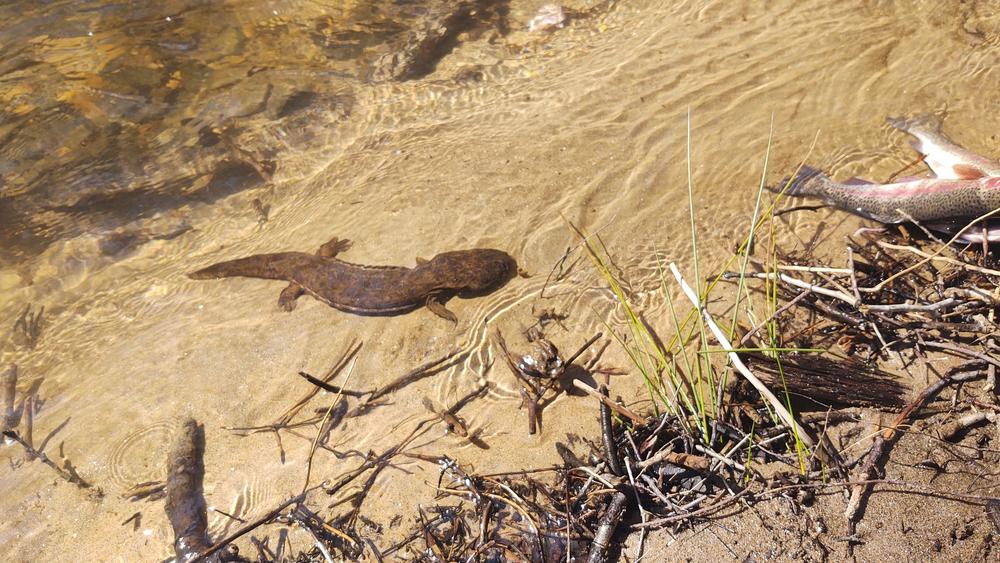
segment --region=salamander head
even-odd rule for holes
[[[475,295],[491,291],[500,287],[516,275],[518,271],[516,261],[506,252],[493,249],[475,249],[443,253],[434,257],[430,264],[441,281],[463,295]]]

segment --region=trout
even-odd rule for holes
[[[930,222],[964,218],[971,219],[1000,207],[1000,177],[981,177],[974,179],[922,179],[886,184],[877,184],[854,180],[849,183],[835,182],[818,170],[804,165],[796,176],[784,180],[778,189],[788,186],[786,193],[792,196],[817,197],[831,205],[883,223],[899,223],[911,220],[922,222]]]
[[[899,130],[914,136],[911,146],[924,157],[924,162],[939,179],[973,179],[984,177],[1000,176],[1000,163],[974,153],[956,144],[941,131],[941,122],[938,117],[930,114],[924,114],[909,118],[886,118],[887,123]]]
[[[788,185],[787,194],[794,196],[817,197],[834,206],[883,223],[899,223],[909,220],[921,222],[927,228],[948,233],[958,232],[970,220],[1000,207],[1000,162],[976,154],[956,144],[942,132],[940,119],[930,113],[908,118],[886,118],[888,124],[914,137],[911,146],[922,155],[922,159],[937,178],[906,178],[890,184],[879,184],[855,178],[839,184],[814,168],[804,166],[795,177],[785,179],[777,190]],[[962,233],[958,240],[966,242],[1000,241],[1000,217],[987,219],[977,228]]]

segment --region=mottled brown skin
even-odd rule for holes
[[[316,255],[299,252],[265,254],[219,263],[189,274],[192,279],[211,279],[237,276],[290,281],[279,297],[279,306],[288,311],[293,309],[298,296],[305,293],[339,310],[362,315],[393,315],[405,313],[424,306],[443,318],[457,322],[457,318],[442,305],[451,295],[472,296],[485,294],[502,286],[517,273],[516,261],[503,251],[491,249],[474,249],[441,253],[429,260],[418,259],[414,268],[391,266],[370,266],[348,263],[333,257],[348,244],[335,238],[321,247]]]

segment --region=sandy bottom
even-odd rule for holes
[[[1000,154],[996,135],[1000,82],[996,15],[975,1],[938,11],[922,3],[738,2],[580,2],[564,27],[541,33],[525,30],[541,3],[525,0],[509,3],[509,34],[490,28],[466,33],[429,74],[411,80],[377,79],[324,65],[352,35],[307,9],[246,10],[240,38],[216,34],[227,45],[250,45],[293,29],[317,43],[290,42],[275,62],[249,51],[239,61],[221,56],[182,73],[185,78],[236,65],[240,71],[215,75],[215,87],[246,86],[226,100],[264,100],[248,108],[206,103],[212,91],[190,94],[200,114],[162,121],[144,155],[153,155],[132,170],[188,195],[128,222],[108,203],[96,224],[73,197],[57,192],[61,206],[31,207],[36,223],[63,233],[46,246],[10,253],[0,272],[0,315],[9,328],[27,306],[45,307],[38,341],[32,347],[12,329],[0,359],[20,365],[19,397],[35,391],[34,438],[57,463],[62,455],[104,495],[77,488],[13,446],[0,446],[0,540],[7,561],[160,561],[172,556],[172,534],[161,501],[130,501],[121,495],[138,483],[164,478],[166,447],[179,417],[192,416],[206,426],[206,499],[212,508],[251,521],[303,488],[315,424],[282,433],[280,450],[273,432],[241,436],[229,428],[270,424],[313,387],[296,373],[324,374],[357,341],[356,362],[336,380],[353,389],[371,390],[429,360],[457,353],[444,370],[405,388],[368,415],[342,420],[313,459],[310,483],[336,479],[356,467],[367,452],[384,453],[429,415],[423,399],[447,406],[487,382],[490,392],[460,413],[488,450],[433,427],[411,446],[417,454],[450,456],[480,473],[512,471],[560,464],[558,444],[585,458],[599,428],[594,401],[565,393],[545,409],[542,431],[529,437],[516,381],[498,355],[491,335],[500,330],[514,350],[527,350],[525,331],[546,317],[545,335],[567,355],[600,330],[606,335],[582,356],[599,368],[629,368],[627,357],[606,331],[623,330],[624,316],[602,278],[578,251],[567,220],[603,238],[649,323],[664,334],[672,331],[655,254],[692,272],[687,176],[687,128],[701,272],[717,271],[746,231],[764,164],[772,182],[806,159],[835,176],[883,178],[913,159],[903,137],[882,122],[886,116],[948,109],[946,128],[956,140],[985,154]],[[184,274],[215,262],[263,252],[312,251],[335,235],[354,242],[343,259],[373,265],[406,265],[448,250],[493,246],[513,254],[526,274],[486,297],[451,300],[456,326],[423,309],[397,317],[363,317],[342,313],[305,297],[290,314],[276,307],[282,283],[247,279],[192,281]],[[815,506],[795,513],[795,502],[776,500],[674,533],[660,530],[645,539],[646,560],[819,560],[845,557],[841,497],[821,494]],[[860,560],[981,560],[990,557],[994,536],[980,506],[910,494],[878,492],[865,513],[856,554]],[[384,527],[385,545],[414,523],[418,507],[433,505],[437,468],[413,457],[390,466],[372,484],[361,514]],[[951,454],[943,476],[913,467],[935,448],[915,433],[894,452],[887,477],[970,494],[992,494],[995,478],[977,461]],[[859,219],[827,209],[785,216],[787,247],[822,244],[834,255]],[[53,34],[35,42],[54,77],[88,72],[77,64],[75,44]],[[612,377],[611,392],[639,411],[649,405],[637,373]],[[48,179],[27,158],[12,165],[27,180],[0,184],[12,198]],[[185,139],[205,139],[216,115],[223,115],[241,152],[221,140],[196,151]],[[282,114],[300,83],[321,94],[305,113]],[[239,522],[212,510],[208,530],[215,539],[235,530]],[[79,123],[99,123],[108,106],[77,104]],[[83,149],[35,139],[54,159]],[[309,548],[309,540],[293,530],[285,554]],[[303,419],[333,400],[322,393],[303,409]],[[286,532],[273,525],[257,533],[275,545]],[[222,173],[239,153],[245,175]],[[622,557],[632,558],[640,538],[632,536]],[[256,177],[232,190],[226,179]],[[110,81],[86,92],[116,92]],[[168,87],[169,73],[152,90]]]

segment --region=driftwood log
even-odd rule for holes
[[[0,369],[0,389],[3,412],[0,415],[0,432],[5,432],[14,429],[19,423],[15,407],[18,370],[16,364],[10,363]]]
[[[174,532],[174,548],[179,562],[187,562],[196,558],[203,552],[211,548],[207,532],[207,518],[206,505],[203,495],[204,464],[203,459],[205,444],[203,428],[193,419],[188,418],[181,423],[168,455],[168,472],[166,484],[166,502],[165,509]]]

